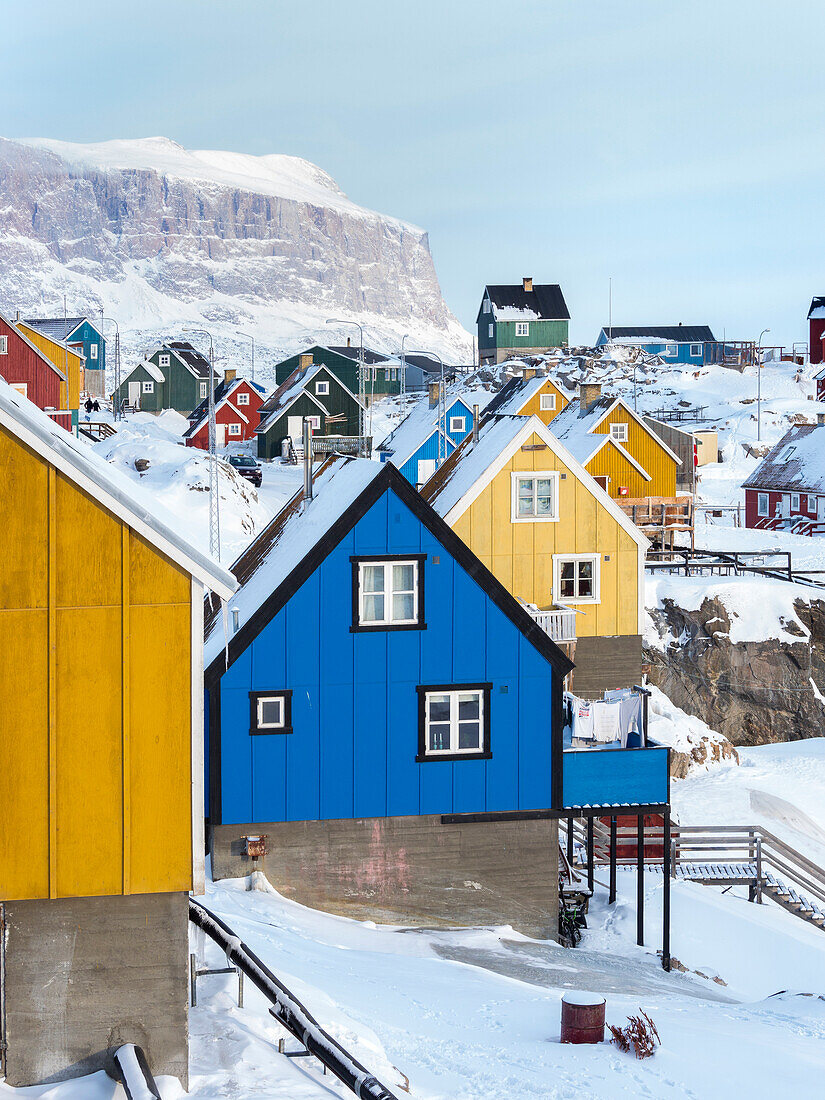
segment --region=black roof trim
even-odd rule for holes
[[[607,325],[601,328],[606,337],[631,338],[636,337],[659,338],[665,341],[678,343],[699,342],[715,342],[715,338],[709,326],[705,325],[647,326],[640,327]]]
[[[482,315],[484,297],[489,297],[494,307],[523,309],[533,311],[541,320],[569,320],[570,316],[561,288],[558,284],[532,284],[532,290],[526,291],[522,282],[517,284],[486,284],[477,319]]]

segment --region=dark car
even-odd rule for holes
[[[255,459],[248,455],[242,454],[234,454],[229,456],[228,460],[230,465],[236,470],[239,475],[245,478],[258,488],[262,483],[262,469],[259,463]]]

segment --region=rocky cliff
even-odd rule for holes
[[[325,327],[326,317],[341,316],[361,321],[371,342],[395,351],[403,332],[410,332],[411,341],[445,353],[451,361],[468,361],[471,340],[443,303],[425,231],[401,221],[366,210],[347,198],[327,174],[300,158],[188,151],[168,140],[163,138],[82,146],[53,141],[0,141],[0,245],[0,309],[62,313],[64,293],[70,313],[102,309],[116,318],[136,351],[147,339],[188,321],[216,329],[228,346],[248,347],[236,329],[252,329],[260,343],[259,367],[311,339],[339,340],[358,331]]]

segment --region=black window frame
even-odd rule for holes
[[[461,683],[417,685],[415,689],[418,695],[418,752],[415,759],[417,763],[435,763],[443,761],[482,760],[492,759],[490,708],[493,684],[489,683]],[[482,733],[482,747],[480,751],[431,754],[427,753],[426,696],[431,693],[462,692],[481,691],[483,704]]]
[[[249,730],[250,736],[258,736],[291,734],[293,730],[292,721],[292,689],[269,689],[267,690],[257,690],[249,692],[250,706],[250,726]],[[284,723],[283,727],[272,727],[258,728],[258,702],[260,698],[270,699],[275,698],[281,698],[283,702]]]
[[[419,630],[427,629],[425,618],[425,565],[429,555],[419,553],[392,554],[354,555],[349,558],[352,566],[352,622],[350,628],[350,633],[385,632]],[[417,619],[416,623],[398,624],[361,624],[359,620],[360,594],[360,567],[364,564],[378,564],[388,562],[416,562],[418,566],[417,571]]]

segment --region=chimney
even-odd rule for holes
[[[228,369],[224,371],[224,381],[228,384],[235,380],[237,373],[237,369]]]
[[[19,308],[16,312],[16,320],[20,322],[21,316],[21,314]]]
[[[299,355],[299,369],[304,370],[308,369],[313,364],[313,356],[309,353]]]
[[[304,467],[304,498],[305,502],[311,500],[313,496],[312,463],[312,425],[310,419],[306,418],[303,421],[303,447],[304,455],[303,459]]]
[[[523,370],[523,377],[525,381],[529,380],[535,377],[537,372],[535,367],[525,367]]]
[[[239,618],[240,613],[239,609],[236,607],[231,609],[232,610],[233,624],[233,633],[237,633],[240,627]]]
[[[351,346],[351,337],[347,337],[347,342],[346,346],[349,347]]]
[[[523,290],[529,293],[533,291],[533,282],[532,277],[523,277]]]
[[[579,396],[580,406],[583,411],[587,410],[601,397],[601,383],[581,383],[579,386]]]
[[[817,412],[817,426],[825,426],[825,413],[821,412]]]
[[[429,407],[433,408],[437,406],[439,402],[440,387],[442,383],[438,382],[430,382],[428,386],[429,402]]]
[[[473,442],[474,444],[478,442],[479,432],[479,404],[473,404],[473,426],[472,430]]]

